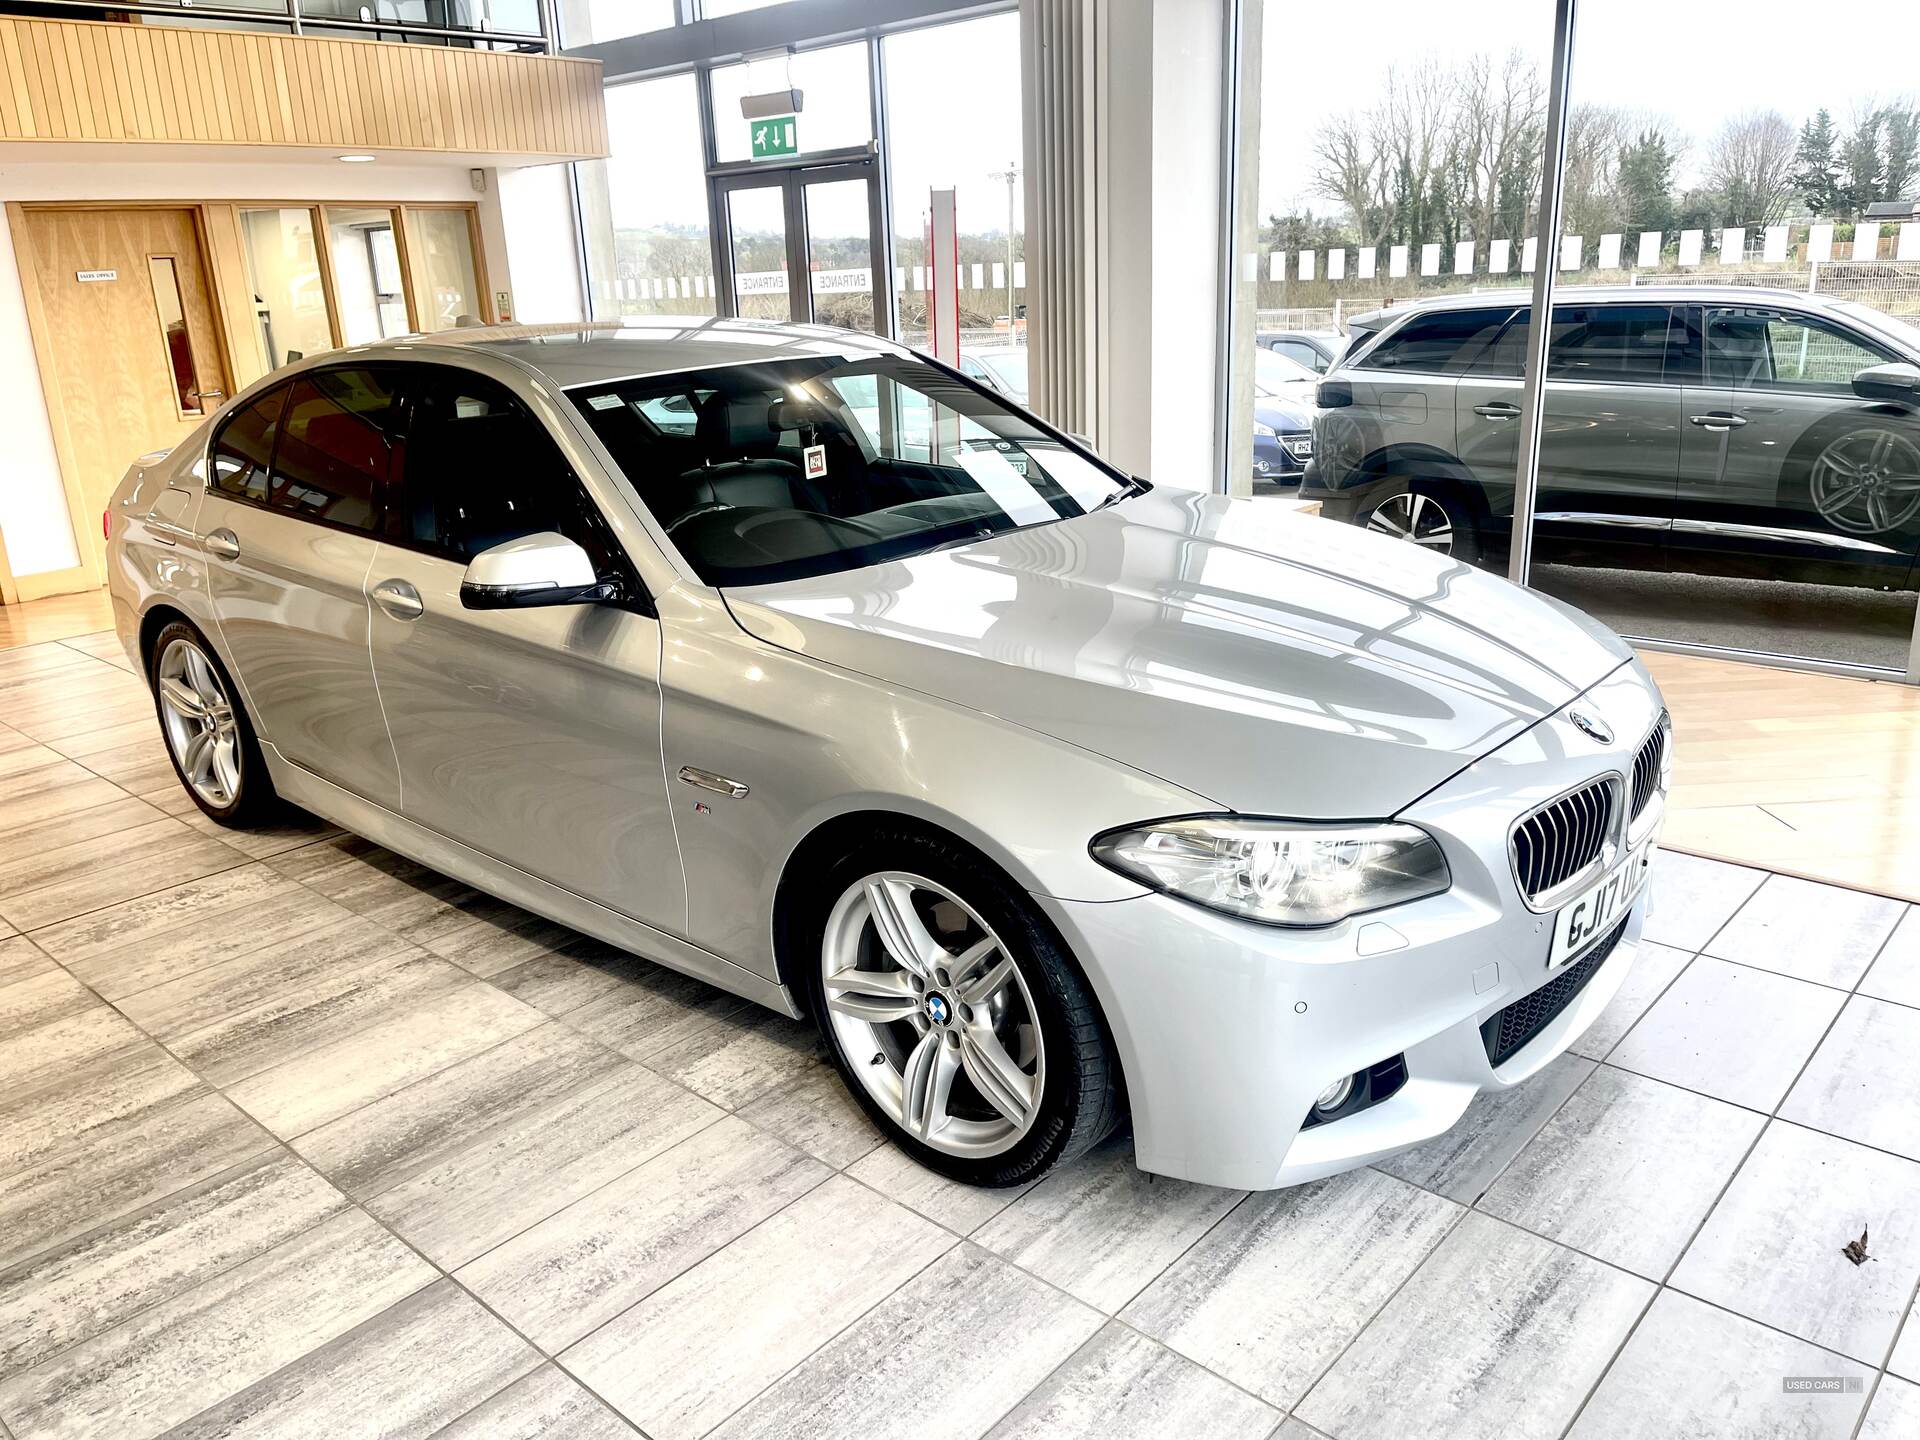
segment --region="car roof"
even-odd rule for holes
[[[345,352],[360,358],[424,358],[449,348],[500,356],[533,370],[562,388],[613,380],[767,361],[812,357],[855,358],[909,353],[904,347],[866,333],[833,327],[687,316],[576,324],[524,325],[464,328],[383,340],[323,357],[336,364]]]
[[[1830,298],[1803,290],[1726,284],[1659,284],[1638,286],[1602,285],[1556,286],[1554,303],[1721,303],[1792,304],[1798,307],[1825,310]],[[1531,289],[1511,287],[1413,299],[1351,318],[1350,324],[1370,328],[1411,314],[1447,310],[1531,305]]]

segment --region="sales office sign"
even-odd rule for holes
[[[76,280],[81,283],[96,283],[117,281],[117,270],[113,269],[76,270]]]

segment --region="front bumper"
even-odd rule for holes
[[[1281,484],[1294,484],[1300,482],[1311,453],[1298,454],[1288,449],[1289,442],[1298,450],[1310,445],[1310,435],[1289,433],[1278,437],[1255,435],[1251,467],[1257,480]]]
[[[1556,715],[1469,768],[1398,816],[1429,829],[1447,852],[1455,883],[1447,893],[1312,931],[1257,926],[1159,894],[1112,902],[1040,901],[1086,968],[1115,1036],[1133,1115],[1137,1162],[1143,1170],[1215,1185],[1259,1190],[1301,1183],[1375,1160],[1442,1133],[1456,1122],[1477,1093],[1520,1084],[1566,1050],[1610,1002],[1634,964],[1647,900],[1644,891],[1629,912],[1621,938],[1576,996],[1533,1039],[1495,1067],[1480,1028],[1501,1009],[1567,973],[1546,970],[1555,915],[1529,910],[1513,877],[1506,842],[1515,819],[1578,782],[1609,771],[1630,776],[1632,756],[1661,713],[1658,692],[1637,661],[1588,692],[1580,708],[1604,715],[1618,738],[1601,747]],[[1328,1123],[1302,1128],[1314,1100],[1330,1082],[1403,1055],[1407,1081],[1385,1101]],[[1664,801],[1656,796],[1632,830],[1633,845],[1657,837]]]

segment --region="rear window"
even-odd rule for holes
[[[1513,306],[1484,309],[1442,310],[1416,315],[1377,343],[1357,363],[1367,368],[1454,375],[1468,369],[1489,347],[1508,318],[1514,313]]]

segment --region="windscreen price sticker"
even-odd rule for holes
[[[827,472],[827,461],[825,445],[817,444],[805,447],[803,451],[804,473],[805,477],[810,479],[824,477]]]

